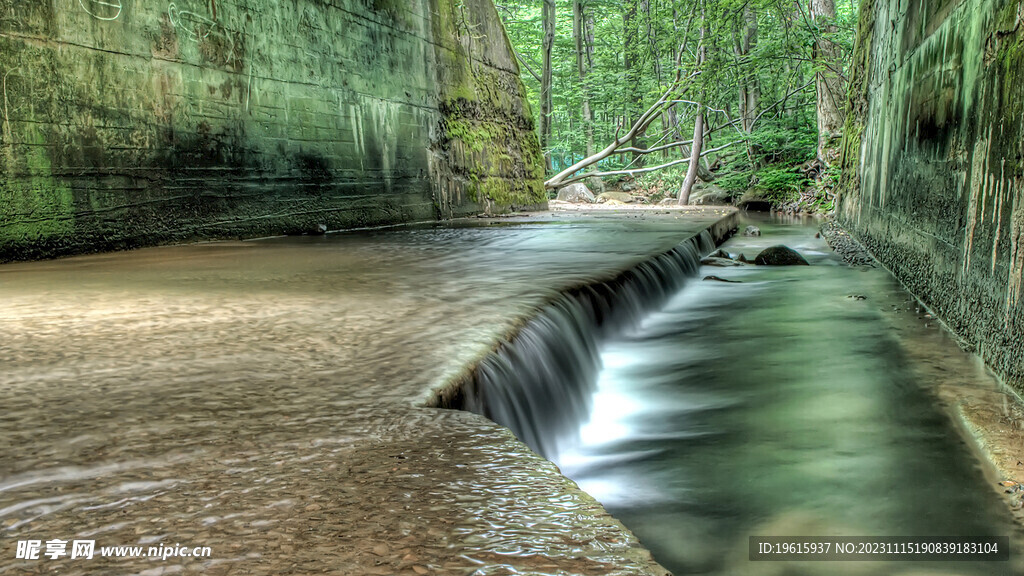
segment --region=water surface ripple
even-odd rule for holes
[[[321,573],[362,575],[430,572],[452,574],[567,573],[628,574],[649,563],[646,554],[603,510],[497,426],[475,415],[422,408],[431,389],[491,348],[495,339],[565,287],[617,272],[674,246],[722,216],[709,210],[682,218],[675,214],[625,216],[550,215],[429,228],[172,247],[0,266],[0,541],[0,574]],[[212,560],[16,560],[16,540],[95,539],[99,546],[181,544],[213,547]]]

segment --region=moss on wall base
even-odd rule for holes
[[[480,43],[480,36],[500,21],[491,0],[434,0],[439,15],[434,24],[434,36],[438,40],[438,73],[441,87],[441,130],[433,152],[443,160],[444,170],[438,174],[444,194],[437,201],[441,214],[452,215],[459,203],[467,203],[489,213],[546,208],[547,197],[543,185],[544,169],[533,117],[525,98],[525,92],[511,47],[503,33],[501,45]]]

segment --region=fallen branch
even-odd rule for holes
[[[695,71],[684,79],[680,69],[677,73],[675,80],[656,102],[641,115],[625,135],[619,136],[620,129],[616,130],[616,139],[601,151],[578,162],[560,172],[545,182],[545,188],[557,188],[566,184],[566,178],[599,162],[614,154],[619,153],[622,146],[634,140],[637,135],[643,133],[665,110],[675,106],[674,100],[671,96],[679,90],[685,80],[689,81],[697,77],[701,72]]]
[[[633,153],[644,155],[642,154],[650,154],[682,146],[689,146],[694,141],[690,140],[691,141],[684,141],[674,142],[669,144],[657,146],[651,148],[641,149],[633,147],[619,148],[621,149],[616,150],[615,154]]]
[[[692,158],[686,157],[656,166],[633,169],[628,169],[600,172],[592,172],[583,174],[564,180],[559,186],[563,186],[578,182],[593,177],[600,177],[622,175],[633,175],[655,171],[681,164],[690,162]],[[700,156],[703,157],[721,151],[746,140],[736,140],[727,144],[715,148],[702,151]]]

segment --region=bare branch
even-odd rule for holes
[[[690,141],[679,141],[659,146],[643,149],[632,147],[621,148],[616,151],[616,154],[633,153],[643,155],[667,150],[678,147],[691,145],[693,141],[689,140]]]
[[[618,170],[601,172],[593,172],[579,175],[565,180],[560,186],[568,185],[574,183],[593,177],[600,177],[620,175],[633,175],[661,170],[673,166],[690,162],[691,158],[687,157],[656,166],[642,168]],[[702,151],[700,156],[703,157],[721,151],[746,140],[736,140],[722,146]]]
[[[657,119],[663,111],[674,106],[672,95],[681,88],[682,82],[696,78],[699,74],[699,70],[683,78],[680,72],[677,72],[677,78],[657,101],[641,115],[624,136],[618,136],[621,129],[617,129],[615,140],[601,151],[578,162],[549,179],[544,185],[548,188],[557,188],[565,183],[566,178],[579,171],[587,168],[616,153],[625,144],[631,141]]]

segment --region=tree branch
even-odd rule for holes
[[[642,168],[610,171],[602,172],[594,172],[583,174],[565,180],[559,185],[562,186],[572,184],[593,177],[600,177],[620,175],[633,175],[651,172],[677,165],[690,162],[691,158],[687,157],[656,166]],[[700,156],[703,157],[721,151],[746,140],[736,140],[722,146],[702,151]]]

